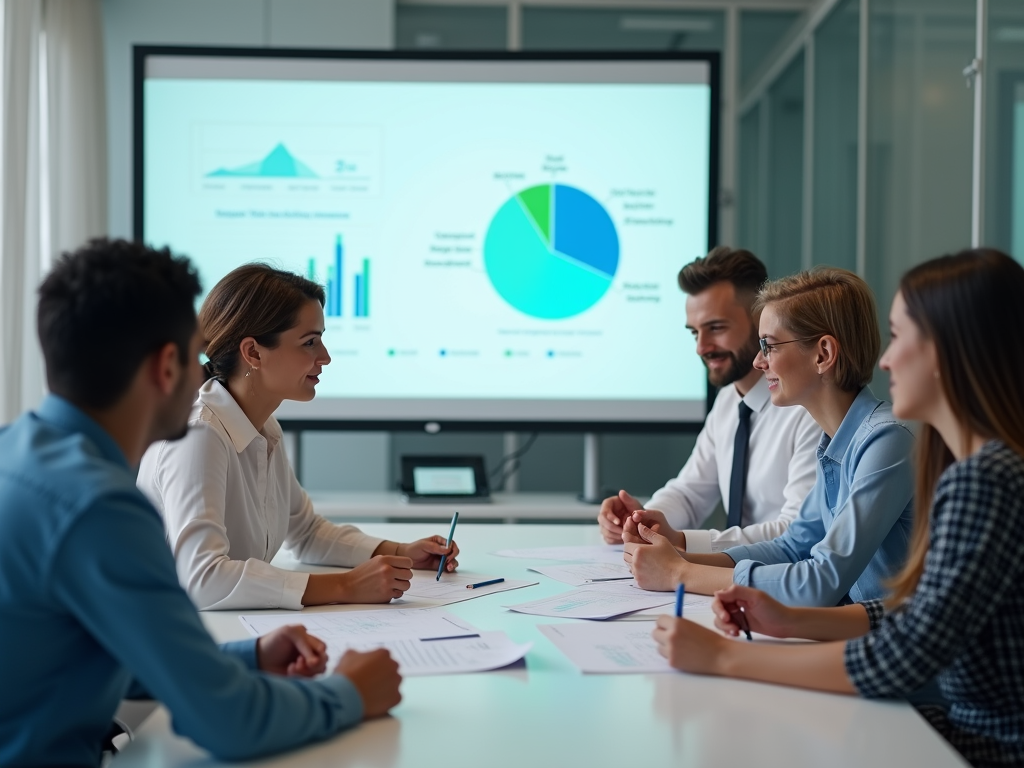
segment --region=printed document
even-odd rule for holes
[[[258,636],[284,625],[301,624],[327,644],[328,655],[327,674],[331,673],[344,652],[351,649],[364,651],[380,647],[386,647],[398,663],[402,675],[417,676],[479,672],[501,668],[522,659],[532,646],[515,644],[502,632],[480,632],[471,624],[443,610],[408,609],[394,610],[292,613],[284,614],[249,614],[238,617],[251,635]]]
[[[621,559],[615,563],[596,562],[588,563],[577,563],[537,566],[528,569],[558,581],[576,586],[582,586],[592,583],[631,583],[633,577],[627,565]]]
[[[661,673],[674,671],[659,653],[651,636],[655,622],[599,623],[582,624],[574,623],[539,625],[539,629],[581,672],[602,674],[613,673]]]
[[[399,604],[408,598],[416,598],[433,601],[437,604],[450,604],[486,595],[535,585],[540,582],[514,579],[507,579],[500,583],[469,590],[466,585],[492,580],[500,577],[476,573],[469,573],[458,571],[454,573],[443,573],[440,580],[436,580],[436,571],[414,570],[410,588],[403,597],[394,601]]]
[[[674,595],[666,592],[650,592],[630,587],[611,588],[607,585],[592,585],[531,602],[504,606],[510,610],[531,615],[600,620],[668,604],[674,601]]]

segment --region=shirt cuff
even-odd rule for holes
[[[332,674],[315,681],[331,692],[342,709],[343,715],[341,719],[343,727],[355,725],[363,719],[364,709],[362,698],[354,684],[347,678],[338,674]]]
[[[868,617],[871,632],[878,629],[885,615],[885,606],[882,600],[877,599],[873,600],[864,601],[860,603],[866,610]]]
[[[685,542],[686,552],[697,554],[709,554],[713,552],[711,534],[709,530],[693,529],[681,531],[685,537]]]
[[[745,560],[752,560],[754,559],[750,553],[746,544],[725,549],[723,553],[729,556],[734,562],[739,563]]]
[[[244,640],[227,642],[219,645],[221,651],[238,659],[250,670],[258,670],[257,645],[258,638],[253,638]]]
[[[284,582],[282,587],[281,608],[298,611],[303,609],[302,598],[306,590],[310,574],[309,573],[294,571],[283,571],[284,575]]]
[[[364,534],[362,540],[353,548],[357,557],[357,563],[365,562],[370,559],[378,546],[387,539],[369,536]]]
[[[753,568],[757,563],[749,559],[742,559],[737,561],[733,571],[733,582],[738,585],[751,587],[751,576]],[[736,559],[732,553],[738,549],[744,549],[741,547],[726,550],[725,554]]]

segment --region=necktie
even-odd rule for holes
[[[727,523],[728,527],[741,525],[742,508],[745,491],[748,457],[748,447],[750,428],[750,416],[752,411],[742,400],[739,404],[739,421],[735,435],[732,471],[730,481],[729,504]]]

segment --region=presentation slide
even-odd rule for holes
[[[311,60],[152,55],[147,61],[143,108],[143,237],[148,244],[170,247],[196,261],[205,291],[242,263],[258,261],[307,276],[326,288],[324,341],[331,356],[312,404],[287,404],[279,415],[296,418],[611,421],[692,421],[704,418],[707,378],[685,325],[684,297],[675,280],[682,265],[707,251],[711,112],[710,64],[703,61],[503,61]]]

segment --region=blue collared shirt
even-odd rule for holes
[[[121,699],[129,692],[145,691],[169,707],[176,730],[222,758],[239,759],[264,755],[326,737],[362,719],[362,700],[351,682],[337,674],[321,681],[289,679],[257,672],[255,640],[218,648],[202,625],[194,606],[179,585],[159,514],[136,487],[134,476],[116,442],[94,421],[62,398],[50,395],[36,413],[27,413],[0,432],[0,737],[0,765],[99,765],[101,743]]]
[[[725,550],[736,563],[733,582],[757,588],[792,606],[834,606],[848,597],[855,602],[883,597],[888,593],[884,583],[904,565],[912,525],[914,472],[911,459],[914,437],[909,428],[893,417],[890,404],[876,399],[867,387],[861,390],[832,439],[823,433],[817,451],[816,483],[804,501],[798,516],[783,535],[769,541]]]

